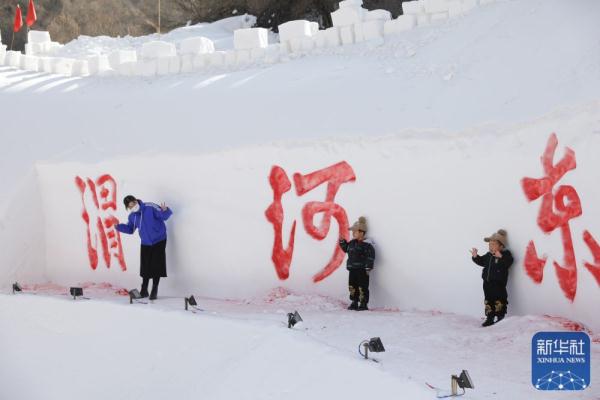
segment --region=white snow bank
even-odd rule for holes
[[[300,197],[298,182],[283,197],[283,243],[286,248],[293,220],[298,222],[289,279],[280,282],[271,259],[275,233],[264,213],[274,199],[268,176],[273,166],[281,166],[291,181],[294,173],[308,174],[344,161],[352,169],[357,181],[342,183],[334,201],[345,209],[351,223],[360,215],[367,215],[378,256],[372,279],[372,305],[434,309],[473,315],[482,314],[481,269],[471,262],[469,248],[476,247],[485,253],[483,238],[500,228],[508,229],[510,246],[516,259],[511,275],[509,289],[510,311],[516,314],[558,314],[584,323],[596,330],[600,329],[594,305],[600,301],[600,285],[583,265],[594,260],[581,235],[587,229],[600,240],[599,195],[595,185],[600,164],[592,149],[600,147],[597,120],[599,102],[500,131],[485,128],[454,135],[440,132],[407,132],[400,136],[265,145],[202,155],[167,154],[131,157],[92,164],[76,163],[41,163],[37,165],[44,215],[46,275],[53,281],[66,285],[78,281],[105,281],[132,286],[138,282],[139,239],[121,234],[127,268],[123,273],[111,249],[111,267],[103,261],[101,245],[94,243],[100,260],[95,271],[88,260],[86,224],[80,216],[84,205],[75,178],[94,180],[98,194],[106,187],[109,200],[115,193],[116,209],[97,210],[90,198],[93,192],[87,184],[85,206],[90,215],[93,239],[97,214],[104,222],[110,215],[126,221],[121,198],[131,193],[146,201],[165,202],[175,210],[169,225],[168,261],[170,278],[163,285],[172,294],[193,290],[209,296],[224,297],[252,296],[278,285],[345,298],[347,274],[343,266],[318,284],[312,280],[328,262],[337,246],[338,224],[334,218],[323,242],[310,237],[300,210],[310,201],[325,201],[325,184]],[[579,272],[573,304],[559,287],[550,260],[563,261],[560,231],[546,237],[536,223],[540,202],[528,203],[520,183],[523,177],[543,177],[543,169],[539,161],[552,131],[558,134],[559,146],[554,160],[558,163],[566,145],[575,151],[578,168],[563,179],[574,186],[583,201],[583,215],[571,223]],[[534,240],[540,253],[550,255],[543,282],[536,284],[524,273],[524,254],[528,241]],[[115,179],[116,191],[112,183],[101,184],[104,173]],[[317,213],[314,223],[318,226],[323,215]]]

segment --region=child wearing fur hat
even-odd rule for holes
[[[475,247],[471,251],[473,262],[484,268],[482,273],[486,321],[483,322],[482,326],[486,327],[498,322],[504,318],[507,312],[507,292],[506,288],[507,284],[509,269],[514,261],[511,252],[506,249],[507,243],[507,234],[505,230],[501,229],[489,237],[484,238],[484,241],[489,243],[489,251],[483,256],[477,255],[478,251]],[[493,320],[497,317],[496,321]]]
[[[348,254],[347,269],[349,272],[349,288],[351,304],[348,308],[350,310],[368,310],[369,292],[369,272],[374,268],[375,252],[373,245],[365,238],[367,230],[366,217],[360,217],[351,228],[353,239],[349,242],[340,237],[339,244],[343,251]]]

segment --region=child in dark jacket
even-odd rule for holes
[[[509,269],[514,261],[511,252],[506,249],[507,241],[507,232],[501,229],[489,237],[483,239],[489,243],[489,252],[482,256],[478,256],[476,247],[471,250],[473,262],[484,268],[482,273],[486,321],[483,322],[482,326],[486,327],[498,322],[504,318],[507,312],[507,285]],[[496,321],[493,320],[497,317]]]
[[[354,238],[349,242],[342,238],[340,239],[339,244],[343,251],[348,253],[347,268],[349,272],[349,285],[350,299],[352,302],[348,308],[350,310],[368,310],[369,292],[369,273],[374,268],[375,252],[374,247],[364,239],[367,231],[367,226],[365,217],[361,217],[350,229]]]

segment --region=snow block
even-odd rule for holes
[[[20,51],[6,51],[5,65],[17,68],[21,67],[20,66],[21,59],[22,55]]]
[[[446,0],[424,0],[424,3],[425,11],[430,14],[434,14],[439,13],[448,12],[449,7],[448,6],[448,1]]]
[[[39,61],[38,57],[30,55],[23,55],[21,58],[23,66],[23,69],[36,72],[39,70]]]
[[[256,48],[251,50],[250,49],[250,54],[251,62],[256,63],[262,63],[265,61],[266,57],[267,48]]]
[[[392,13],[386,10],[376,9],[378,10],[374,10],[366,12],[364,19],[365,21],[380,20],[387,21],[392,20]]]
[[[341,45],[341,40],[340,31],[337,27],[333,27],[325,30],[326,46],[329,47],[336,47]]]
[[[156,63],[156,71],[157,75],[165,75],[169,74],[169,66],[170,58],[172,57],[161,57],[155,59]]]
[[[417,20],[417,26],[426,26],[430,25],[430,16],[426,14],[422,14],[424,15],[418,15]]]
[[[206,54],[211,53],[215,51],[214,42],[206,37],[192,37],[183,40],[180,45],[180,54],[191,54],[193,55],[198,54]]]
[[[280,61],[281,55],[281,45],[279,44],[273,44],[268,46],[265,50],[265,62],[272,64],[277,62]]]
[[[207,55],[208,63],[210,66],[215,67],[220,67],[225,66],[225,64],[226,52],[222,51],[216,51],[213,53],[211,53]]]
[[[319,24],[316,22],[310,22],[310,26],[312,35],[310,35],[314,37],[319,30]]]
[[[130,62],[137,62],[137,56],[136,51],[132,50],[117,50],[112,52],[108,55],[108,59],[110,67],[115,70],[118,70],[118,66],[123,63]]]
[[[181,57],[181,72],[184,73],[189,73],[193,71],[193,57],[195,57],[191,54],[183,54]]]
[[[318,48],[325,48],[327,44],[326,38],[326,34],[324,30],[318,31],[314,38],[315,40],[315,47]]]
[[[52,67],[52,72],[56,74],[67,76],[71,76],[73,71],[73,66],[74,60],[67,58],[58,57],[51,59]]]
[[[462,15],[463,13],[463,5],[459,0],[455,0],[448,3],[449,7],[449,11],[448,12],[450,18],[454,18]]]
[[[126,76],[142,76],[142,61],[128,61],[130,62],[125,62],[118,65],[116,71],[119,75]]]
[[[251,55],[250,50],[238,50],[234,53],[236,53],[236,65],[246,65],[251,63]]]
[[[181,72],[181,57],[179,56],[174,56],[170,58],[169,59],[169,74],[177,74]]]
[[[359,7],[346,7],[333,12],[331,15],[333,26],[336,27],[350,26],[363,21],[365,10]]]
[[[369,20],[371,21],[366,21],[362,24],[363,28],[364,41],[368,41],[382,38],[384,33],[384,24],[390,21],[378,20]]]
[[[237,50],[250,50],[258,48],[266,48],[268,45],[268,30],[264,28],[249,28],[247,29],[238,29],[234,31],[234,48]]]
[[[344,26],[340,28],[340,33],[341,43],[344,45],[353,44],[354,42],[354,30],[353,26]]]
[[[420,0],[418,1],[414,1],[402,2],[402,5],[403,15],[417,15],[425,13],[424,2],[425,1]]]
[[[301,40],[301,45],[302,51],[307,52],[311,51],[315,48],[316,44],[315,43],[315,39],[312,37],[306,37]]]
[[[303,37],[299,37],[297,38],[293,38],[288,41],[287,42],[287,46],[289,50],[290,53],[297,53],[302,52],[303,48]]]
[[[165,57],[172,57],[176,55],[176,48],[174,44],[168,42],[160,41],[153,41],[142,44],[141,54],[142,58],[147,59],[155,59]]]
[[[56,53],[59,49],[65,45],[63,45],[57,42],[51,42],[49,43],[45,43],[41,45],[44,47],[44,54],[51,56],[52,55]]]
[[[0,65],[4,65],[5,64],[6,50],[6,46],[0,44]],[[1,37],[0,39],[1,41]]]
[[[357,7],[355,6],[361,7],[363,4],[363,0],[344,0],[339,2],[339,8],[344,8],[353,7]]]
[[[441,12],[443,13],[438,13],[431,15],[431,23],[440,23],[446,21],[449,17],[448,12]]]
[[[295,20],[284,23],[278,26],[280,42],[286,42],[296,38],[309,37],[313,35],[313,27],[309,21],[303,20]]]
[[[475,8],[479,5],[479,0],[461,0],[463,12],[465,13]]]
[[[193,57],[193,68],[196,72],[205,68],[209,65],[209,55],[207,54],[201,54]]]
[[[86,59],[88,63],[88,69],[90,75],[99,75],[103,74],[107,72],[111,69],[110,66],[107,55],[94,55],[90,56],[87,56]]]
[[[224,65],[227,67],[233,67],[235,66],[237,61],[237,56],[234,50],[227,50],[229,51],[225,51],[224,60]]]
[[[46,31],[42,31],[32,30],[28,32],[28,44],[32,44],[47,43],[51,42],[50,32]]]
[[[89,65],[87,60],[74,60],[73,63],[72,72],[72,76],[86,76],[90,75],[89,70]]]
[[[158,70],[157,59],[150,59],[148,60],[142,60],[138,61],[135,65],[135,75],[146,77],[153,77],[157,75]]]
[[[38,71],[48,73],[52,73],[52,58],[50,57],[39,57],[38,60]]]
[[[355,43],[365,42],[363,22],[357,23],[353,25],[354,33],[354,39]]]
[[[417,18],[413,15],[400,15],[397,19],[390,21],[386,21],[384,25],[384,34],[386,35],[393,34],[410,30],[416,27],[417,23]]]

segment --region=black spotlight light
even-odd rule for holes
[[[141,299],[142,297],[138,289],[133,289],[129,291],[130,303],[131,304],[133,304],[133,301]]]
[[[292,328],[293,327],[298,323],[303,321],[303,320],[297,310],[293,313],[289,313],[287,314],[288,320],[288,328]]]
[[[197,302],[192,294],[188,299],[188,297],[184,298],[185,309],[186,311],[188,310],[188,306],[191,306],[196,308],[197,304]]]
[[[22,292],[22,289],[20,285],[16,282],[13,284],[12,285],[12,293],[15,294],[17,292]]]
[[[462,396],[465,392],[465,389],[474,389],[474,385],[467,370],[463,370],[459,376],[453,375],[451,377],[451,390],[452,396],[458,396],[458,388],[462,389]]]
[[[385,352],[385,349],[381,340],[379,337],[374,337],[369,340],[365,340],[360,343],[358,350],[360,355],[367,359],[368,359],[368,351],[375,352]],[[364,354],[361,350],[361,348],[364,348]]]
[[[73,296],[74,301],[77,297],[82,297],[83,295],[83,289],[80,287],[71,287],[70,290],[70,295]]]

